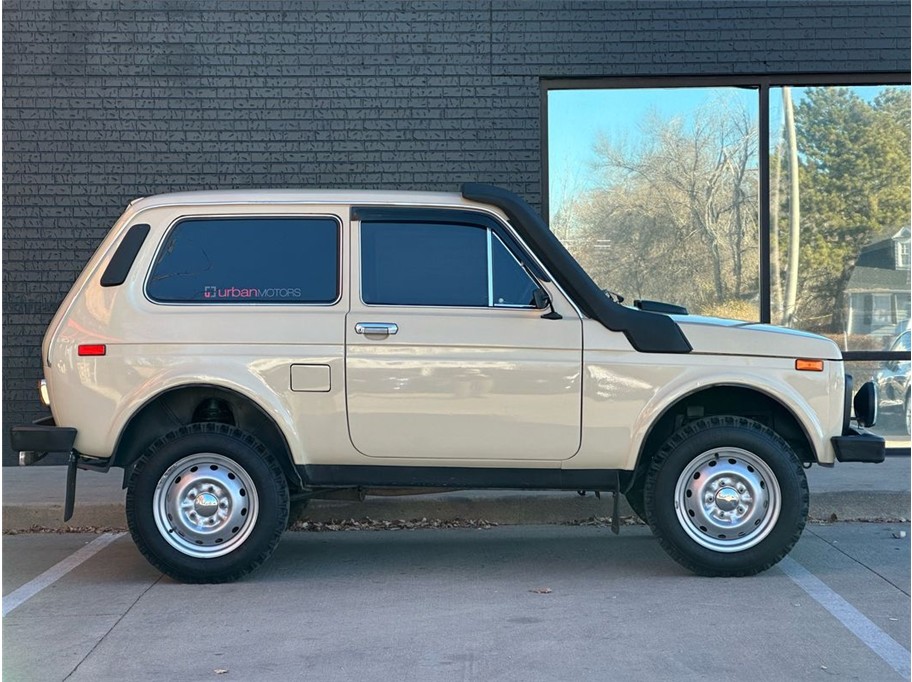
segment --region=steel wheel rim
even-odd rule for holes
[[[167,543],[185,555],[198,558],[213,558],[225,555],[242,545],[255,527],[259,507],[257,491],[248,473],[237,462],[216,453],[198,453],[184,458],[170,466],[159,479],[153,498],[153,514],[156,526]]]
[[[756,545],[769,535],[775,526],[781,512],[781,494],[777,479],[767,463],[755,454],[739,448],[723,447],[703,452],[691,461],[678,478],[675,490],[675,508],[679,523],[688,536],[700,545],[711,550],[724,553],[740,552]]]

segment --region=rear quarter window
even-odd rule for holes
[[[148,297],[157,302],[222,304],[229,303],[332,304],[339,298],[340,222],[330,217],[296,218],[245,218],[193,218],[180,221],[169,232],[152,267],[146,288]]]

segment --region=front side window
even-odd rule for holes
[[[492,229],[479,226],[413,222],[364,222],[361,226],[361,274],[362,299],[366,304],[381,305],[453,306],[470,307],[530,307],[533,302],[533,293],[539,286]]]
[[[494,306],[527,307],[534,305],[533,297],[535,290],[540,287],[529,275],[513,254],[496,235],[492,234],[491,244],[492,268],[492,300]]]
[[[340,223],[332,218],[197,218],[182,220],[169,233],[154,264],[147,285],[147,293],[151,299],[159,302],[208,303],[213,304],[238,303],[331,304],[339,298],[339,273]]]

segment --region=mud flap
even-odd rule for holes
[[[78,456],[75,452],[71,452],[69,456],[68,464],[65,496],[64,515],[64,522],[69,521],[72,517],[74,512],[75,498],[75,490]]]
[[[620,526],[619,521],[619,505],[620,491],[619,476],[615,473],[615,487],[612,493],[612,497],[611,530],[614,535],[619,535]]]

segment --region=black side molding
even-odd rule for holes
[[[465,183],[460,190],[466,199],[496,206],[505,212],[514,227],[563,288],[586,315],[596,320],[611,331],[623,332],[633,347],[640,352],[663,353],[689,353],[693,348],[676,322],[666,315],[623,306],[610,299],[585,271],[550,230],[539,215],[518,195],[493,185],[478,183]]]
[[[531,468],[525,469],[470,467],[431,467],[364,465],[297,465],[297,469],[305,485],[324,487],[390,487],[498,489],[581,490],[619,491],[618,471],[609,469],[571,470]]]
[[[150,224],[136,224],[131,227],[118,246],[102,276],[100,282],[102,287],[117,286],[123,284],[141,247],[150,230]]]

